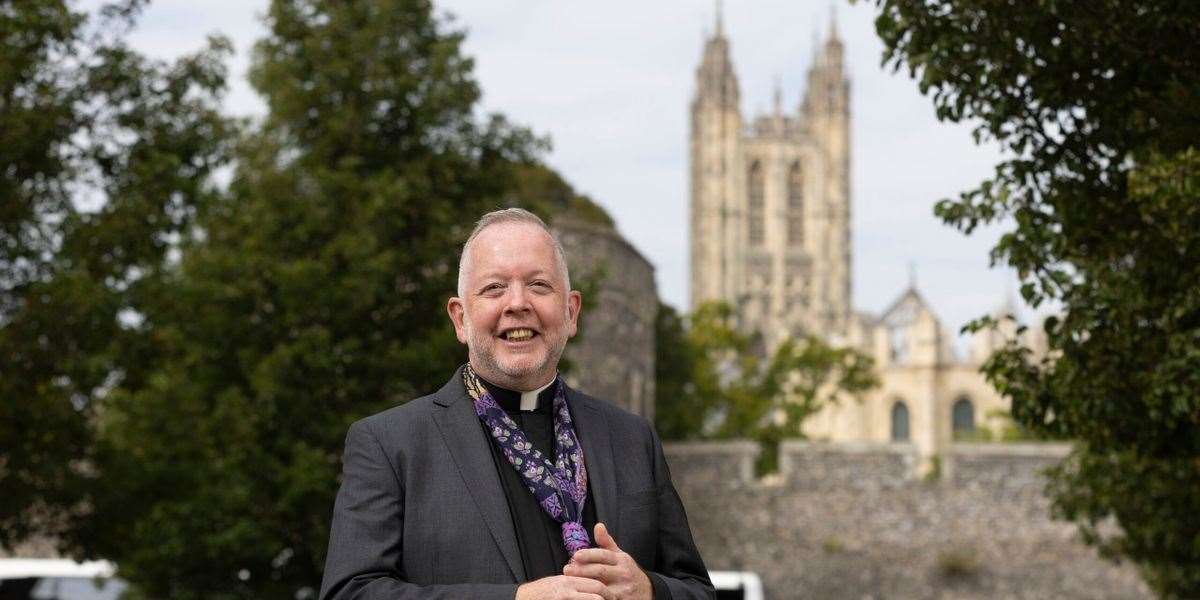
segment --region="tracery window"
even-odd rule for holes
[[[757,161],[751,165],[748,176],[749,187],[748,192],[749,201],[748,212],[748,240],[750,245],[756,246],[763,245],[765,238],[765,213],[764,198],[765,186],[763,170],[761,164]]]
[[[788,181],[787,239],[790,246],[799,246],[803,244],[804,234],[803,228],[804,222],[803,217],[804,203],[803,180],[803,173],[799,162],[794,162],[789,171]]]

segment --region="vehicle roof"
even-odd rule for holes
[[[107,561],[90,561],[81,563],[68,559],[0,559],[0,579],[11,579],[37,577],[112,577],[115,572],[115,566]]]
[[[752,591],[761,595],[762,589],[762,585],[761,580],[757,573],[745,571],[709,571],[709,577],[715,588],[729,590],[742,589],[748,592]]]

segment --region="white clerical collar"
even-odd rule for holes
[[[545,390],[556,381],[557,377],[546,384],[535,390],[525,392],[521,392],[520,406],[520,410],[525,411],[529,411],[536,410],[538,406],[538,397],[541,392]]]

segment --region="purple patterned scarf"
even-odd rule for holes
[[[565,385],[557,378],[554,383],[555,393],[553,404],[553,426],[555,437],[555,462],[553,463],[532,446],[520,428],[498,404],[468,365],[463,374],[464,384],[474,403],[475,411],[498,444],[507,460],[522,477],[527,487],[547,514],[561,524],[563,542],[569,557],[578,550],[591,547],[590,538],[582,523],[584,505],[587,492],[587,474],[582,450],[575,433],[565,397]]]

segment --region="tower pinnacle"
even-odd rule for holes
[[[837,25],[837,9],[835,3],[831,2],[830,11],[830,15],[829,36],[830,40],[838,40]]]
[[[773,99],[774,105],[773,107],[775,116],[782,115],[782,94],[780,78],[777,74],[774,82]]]
[[[719,106],[736,110],[738,105],[738,84],[729,55],[729,41],[723,34],[722,0],[716,0],[716,32],[712,37],[705,40],[702,61],[696,72],[696,102],[713,103]]]

